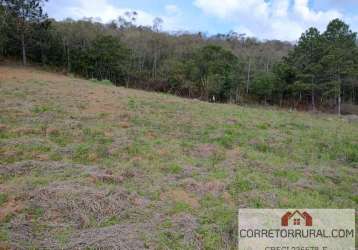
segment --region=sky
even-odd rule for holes
[[[351,26],[352,30],[358,31],[358,0],[49,0],[45,7],[49,16],[61,21],[68,17],[75,19],[80,19],[86,17],[92,17],[102,22],[108,22],[124,15],[125,11],[135,11],[139,14],[136,23],[140,25],[152,25],[155,18],[160,17],[163,21],[162,30],[172,32],[177,31],[204,32],[210,35],[232,31],[261,39],[274,39],[290,41],[296,41],[306,29],[313,26],[324,32],[329,21],[335,18],[342,19]]]

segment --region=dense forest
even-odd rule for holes
[[[170,93],[180,96],[210,101],[240,103],[258,103],[306,109],[334,110],[341,114],[341,103],[358,104],[358,57],[357,34],[351,31],[348,25],[339,19],[331,20],[323,34],[315,28],[310,28],[301,36],[296,44],[279,41],[263,41],[233,32],[211,36],[201,33],[179,32],[164,32],[161,28],[163,21],[159,18],[154,19],[152,27],[136,25],[137,12],[129,12],[106,24],[90,19],[57,21],[50,18],[43,10],[44,0],[0,0],[0,58],[22,59],[23,64],[39,64],[91,79],[108,80],[116,85]]]

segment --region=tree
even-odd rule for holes
[[[341,114],[342,92],[345,83],[351,74],[355,74],[357,70],[357,33],[351,31],[348,25],[339,19],[335,19],[329,23],[327,29],[324,33],[323,36],[325,44],[325,55],[322,59],[327,76],[327,84],[334,90],[333,92],[337,100],[337,112],[339,116]]]
[[[21,42],[22,60],[24,65],[26,65],[27,61],[26,49],[27,45],[27,40],[29,39],[28,35],[32,24],[41,22],[48,17],[43,11],[42,4],[47,0],[3,0],[2,4],[7,12],[8,11],[16,21],[16,26],[18,35]]]
[[[0,57],[5,55],[4,54],[5,46],[8,38],[7,35],[7,28],[9,24],[8,19],[7,21],[8,17],[6,10],[3,6],[4,5],[0,4]],[[0,2],[1,4],[1,0]]]
[[[45,20],[45,21],[38,23],[33,24],[32,33],[33,38],[31,42],[35,45],[35,53],[31,53],[33,54],[33,59],[42,63],[42,65],[46,65],[47,63],[47,56],[50,55],[49,50],[51,45],[50,41],[51,37],[50,27],[51,29],[51,21],[49,20]]]
[[[318,80],[319,74],[322,70],[321,60],[323,52],[323,45],[322,38],[319,31],[315,28],[309,28],[301,37],[295,50],[295,64],[299,72],[300,72],[298,76],[299,80],[299,86],[302,86],[296,90],[303,91],[310,90],[311,102],[312,109],[315,110],[316,108],[315,101],[316,91],[319,89],[318,84]]]
[[[118,39],[112,36],[99,36],[93,43],[93,45],[86,54],[88,57],[88,63],[86,66],[89,74],[96,78],[101,80],[106,79],[110,80],[115,83],[124,82],[127,71],[126,63],[128,60],[128,50],[120,43]]]
[[[108,79],[118,85],[172,93],[177,95],[201,99],[209,101],[214,99],[221,102],[242,102],[242,100],[254,100],[252,96],[265,103],[285,105],[309,105],[314,109],[322,106],[331,107],[336,104],[331,102],[336,100],[339,114],[341,102],[348,101],[357,104],[358,88],[358,55],[356,35],[348,26],[338,19],[331,22],[323,34],[314,28],[308,29],[300,38],[297,45],[293,47],[290,43],[278,41],[263,41],[232,32],[210,36],[204,33],[191,33],[185,32],[169,33],[161,30],[162,19],[154,19],[153,26],[143,26],[135,24],[139,14],[131,11],[107,24],[100,23],[91,18],[86,18],[78,21],[69,19],[62,21],[49,20],[42,10],[42,4],[46,0],[0,0],[0,55],[12,57],[22,57],[24,65],[28,58],[31,62],[54,66],[64,70],[87,78]]]
[[[322,34],[315,28],[308,29],[302,36],[292,52],[290,52],[287,58],[283,61],[287,68],[291,68],[294,72],[293,77],[289,82],[285,80],[292,97],[300,102],[307,102],[306,96],[310,96],[310,102],[313,110],[316,108],[317,97],[320,97],[321,103],[325,102],[328,106],[333,96],[336,103],[338,114],[341,114],[341,106],[342,100],[351,99],[355,100],[354,93],[358,70],[358,61],[357,57],[358,53],[357,46],[357,35],[349,29],[349,26],[339,19],[335,19],[329,23],[326,31]],[[278,71],[279,74],[285,71]],[[283,79],[286,77],[278,77]]]
[[[156,17],[153,21],[153,26],[152,28],[154,32],[159,32],[161,30],[163,22],[163,19],[159,17]]]
[[[208,45],[198,50],[195,55],[195,66],[197,67],[196,74],[196,81],[199,85],[199,87],[201,94],[201,98],[208,100],[214,95],[216,100],[226,101],[230,98],[232,90],[235,89],[234,84],[237,83],[237,77],[236,73],[238,68],[238,58],[229,51],[215,45]]]
[[[276,99],[279,103],[280,106],[282,106],[285,95],[287,95],[287,92],[290,86],[293,84],[296,79],[296,72],[292,66],[290,66],[290,65],[287,58],[283,58],[282,62],[278,63],[273,66],[273,73],[275,74],[277,81],[275,81],[275,85],[274,89],[273,94],[276,98]]]
[[[118,17],[118,21],[119,27],[123,29],[127,29],[132,27],[134,26],[137,19],[138,13],[135,11],[131,12],[127,11],[126,13],[125,11],[124,17],[120,16]]]
[[[253,82],[252,81],[251,89],[252,93],[261,99],[263,99],[265,104],[267,104],[267,100],[272,96],[277,80],[276,76],[272,73],[268,73],[264,72],[266,73],[261,73],[255,76],[255,78]]]

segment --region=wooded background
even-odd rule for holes
[[[351,31],[348,25],[338,19],[332,20],[323,33],[312,27],[303,33],[296,44],[280,41],[264,41],[233,32],[211,36],[201,33],[180,32],[170,33],[161,30],[162,20],[156,17],[151,27],[136,25],[138,14],[132,11],[105,25],[92,19],[57,21],[48,17],[43,10],[44,0],[0,0],[0,58],[21,59],[23,63],[41,64],[90,79],[109,80],[115,85],[169,93],[184,97],[193,98],[209,101],[239,103],[259,103],[303,109],[334,111],[341,113],[342,102],[347,108],[358,104],[358,57],[357,34]]]

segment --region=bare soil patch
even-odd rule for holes
[[[200,206],[200,205],[196,197],[195,196],[190,194],[183,190],[179,189],[174,189],[176,190],[171,190],[165,193],[161,194],[161,199],[163,200],[167,200],[169,199],[175,202],[181,202],[186,204],[193,208],[199,208]]]

